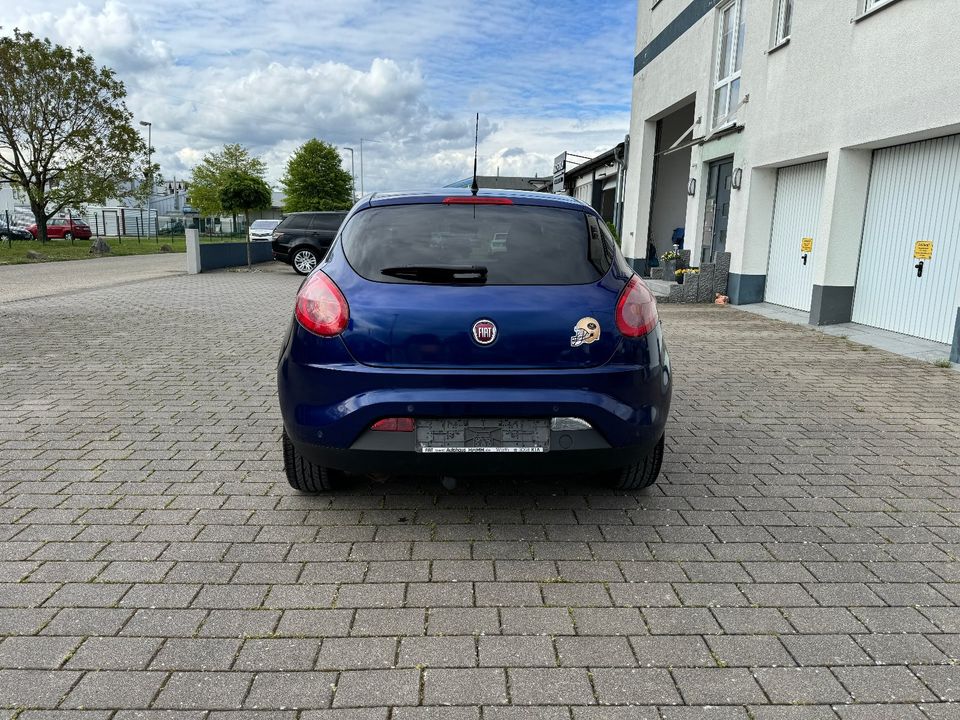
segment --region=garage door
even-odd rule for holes
[[[807,311],[811,308],[813,281],[814,255],[817,250],[816,234],[825,179],[826,161],[822,161],[783,168],[778,171],[776,196],[765,295],[767,302]]]
[[[960,135],[875,151],[853,314],[855,322],[944,343],[952,342],[960,296]]]

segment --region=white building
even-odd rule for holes
[[[17,194],[9,183],[0,182],[0,220],[5,222],[8,214],[11,216],[11,222],[16,207],[22,203],[23,199]]]
[[[660,254],[669,248],[672,230],[683,226],[694,265],[708,261],[720,250],[731,252],[730,297],[735,305],[765,301],[810,312],[811,324],[855,322],[960,346],[960,41],[960,3],[955,0],[639,0],[633,100],[623,236],[624,253],[642,267],[651,238]]]

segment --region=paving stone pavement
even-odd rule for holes
[[[185,253],[160,254],[108,257],[79,260],[7,265],[0,264],[0,303],[10,301],[72,293],[101,287],[118,285],[186,273],[186,257]]]
[[[959,717],[960,677],[960,377],[955,373],[728,308],[668,306],[661,311],[675,367],[676,387],[663,480],[644,493],[611,493],[582,478],[480,480],[447,491],[431,478],[359,482],[339,494],[306,498],[291,491],[281,473],[274,367],[299,280],[291,273],[183,275],[0,305],[0,709],[0,718],[393,720],[822,720],[942,720]]]

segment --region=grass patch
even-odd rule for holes
[[[38,240],[14,240],[0,243],[0,265],[23,264],[56,261],[90,259],[98,256],[90,255],[89,248],[94,239],[88,240],[75,239],[73,242],[61,239],[52,239],[43,244]],[[162,245],[169,245],[175,253],[186,253],[185,236],[162,235],[150,238],[131,236],[125,236],[119,239],[115,236],[104,238],[111,249],[109,256],[143,255],[158,254]],[[233,237],[207,237],[201,236],[200,243],[219,242],[236,242],[245,240],[245,236]],[[34,251],[44,256],[42,260],[27,258],[28,251]]]
[[[947,369],[952,367],[951,361],[944,359],[940,359],[933,363],[936,367],[941,368]]]

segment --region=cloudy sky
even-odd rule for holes
[[[481,112],[481,174],[550,174],[553,157],[565,150],[589,156],[621,141],[628,129],[636,0],[486,0],[479,2],[440,0],[197,0],[113,0],[99,1],[21,0],[3,16],[4,33],[15,26],[85,50],[114,69],[128,87],[128,105],[139,119],[152,121],[155,155],[165,178],[186,177],[201,155],[228,142],[243,142],[266,161],[275,184],[292,149],[314,136],[342,147],[354,145],[359,176],[359,139],[365,137],[364,157],[365,191],[437,186],[468,176],[472,167],[473,113]]]

